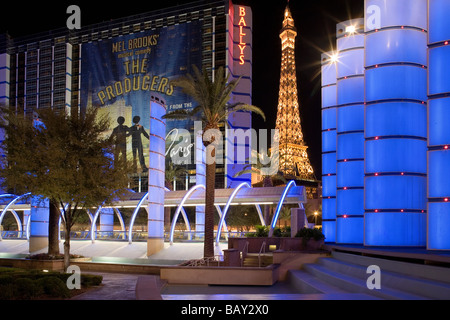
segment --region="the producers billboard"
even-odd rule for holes
[[[148,141],[149,109],[151,96],[156,94],[166,102],[168,112],[179,109],[187,109],[195,107],[193,100],[174,87],[170,82],[180,76],[191,72],[192,64],[201,67],[202,55],[202,24],[200,20],[192,22],[130,34],[83,44],[81,50],[81,110],[94,106],[100,107],[100,113],[109,115],[111,126],[109,134],[114,136],[118,140],[116,157],[120,154],[127,155],[129,159],[134,159],[136,166],[136,172],[145,172],[148,165]],[[193,125],[188,119],[167,122],[167,133],[176,128],[190,129]]]

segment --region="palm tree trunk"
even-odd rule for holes
[[[206,165],[206,180],[205,203],[205,224],[204,253],[204,257],[214,257],[214,218],[215,208],[214,204],[215,196],[215,181],[216,165],[215,161],[212,163]]]

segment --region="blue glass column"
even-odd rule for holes
[[[113,232],[114,228],[114,209],[112,208],[103,208],[101,209],[100,218],[100,232]]]
[[[450,116],[450,22],[448,15],[450,8],[450,0],[429,0],[428,17],[429,17],[428,44],[428,119],[428,211],[427,249],[437,250],[450,250],[450,137],[450,127],[448,123]]]
[[[365,236],[365,246],[424,246],[426,238],[427,126],[426,122],[427,94],[427,0],[406,1],[402,0],[366,0],[365,85]]]
[[[166,121],[162,118],[166,113],[166,107],[164,101],[152,95],[150,104],[149,161],[149,166],[148,201],[148,228],[147,255],[150,256],[164,248],[164,212],[165,190],[165,147]]]
[[[336,224],[336,97],[336,65],[335,61],[336,55],[332,52],[322,54],[322,230],[325,237],[325,242],[335,242]]]
[[[337,158],[336,178],[337,180],[336,243],[347,244],[362,244],[364,236],[364,36],[364,19],[354,19],[337,24],[337,47],[338,51],[337,72]]]
[[[206,173],[205,148],[203,144],[203,139],[202,135],[203,131],[197,131],[196,134],[195,152],[196,176],[196,185],[201,185],[206,186]],[[205,220],[205,206],[196,206],[196,224],[195,229],[196,233],[195,234],[196,238],[204,238]]]
[[[29,218],[30,219],[30,229],[29,248],[29,252],[32,253],[48,247],[49,215],[49,199],[42,199],[41,197],[33,196],[31,199],[31,210]]]
[[[31,211],[32,210],[25,210],[23,211],[22,228],[23,232],[22,237],[26,237],[28,238],[30,231],[29,233],[28,226],[28,220],[30,219]]]

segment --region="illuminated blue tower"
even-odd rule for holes
[[[30,228],[29,251],[30,253],[38,251],[43,249],[48,246],[49,216],[49,200],[33,196],[31,199],[31,210],[29,218],[30,219]]]
[[[337,70],[337,121],[336,125],[337,131],[337,158],[336,177],[337,181],[336,216],[336,243],[343,243],[362,244],[364,237],[364,19],[355,19],[337,24],[337,47],[338,51]]]
[[[427,249],[450,249],[450,149],[450,127],[447,122],[450,117],[450,29],[450,20],[448,16],[450,9],[450,0],[429,0],[428,15],[429,19],[428,30],[428,100],[428,226]]]
[[[426,194],[427,172],[427,34],[427,0],[366,0],[365,5],[366,18],[365,25],[366,36],[365,49],[365,198],[365,245],[374,246],[424,246],[426,239],[426,213],[427,199]]]
[[[112,208],[103,208],[101,209],[100,220],[100,231],[103,232],[113,232],[114,230],[114,209]]]
[[[147,251],[147,255],[150,256],[164,248],[164,212],[165,190],[165,145],[166,121],[162,118],[166,113],[166,109],[165,102],[158,97],[152,97],[150,102],[149,149],[150,157],[149,168],[148,199],[147,211],[148,213],[148,228]]]
[[[337,96],[336,87],[336,59],[337,55],[332,52],[322,54],[322,228],[326,242],[335,242],[336,222],[336,103]]]

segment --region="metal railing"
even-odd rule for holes
[[[95,240],[118,241],[126,241],[128,238],[128,231],[95,231]],[[204,232],[186,231],[176,231],[174,234],[174,242],[193,241],[203,241],[204,237]],[[1,231],[1,239],[27,239],[26,231]],[[91,231],[85,231],[70,231],[71,240],[87,240],[91,239]],[[148,233],[145,231],[136,231],[132,233],[133,241],[146,241],[148,237]],[[245,237],[246,232],[231,232],[227,233],[222,233],[221,241],[226,241],[226,236],[231,237]],[[60,232],[60,239],[65,239],[65,232],[64,230]],[[165,238],[168,242],[170,234],[166,233]]]
[[[2,231],[1,234],[1,239],[26,239],[26,232],[24,231]]]
[[[264,254],[265,254],[266,250],[265,252],[266,247],[266,243],[265,240],[262,244],[262,245],[258,254],[258,259],[259,267],[261,267],[261,255]]]
[[[241,253],[241,267],[243,267],[245,258],[247,256],[248,252],[249,243],[248,240],[245,244],[243,249]]]

